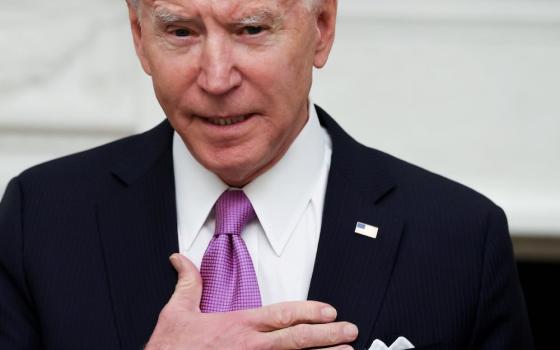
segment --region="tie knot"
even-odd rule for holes
[[[215,205],[216,224],[215,235],[229,234],[240,235],[245,225],[251,221],[256,215],[251,203],[247,196],[240,190],[227,190],[218,199]]]

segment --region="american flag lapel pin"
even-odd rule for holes
[[[372,238],[376,239],[378,232],[378,227],[366,224],[361,222],[357,222],[356,225],[355,229],[355,233],[363,235]]]

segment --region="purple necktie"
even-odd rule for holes
[[[258,283],[252,261],[246,246],[240,235],[243,229],[256,215],[250,201],[241,190],[228,190],[219,197],[215,205],[215,214],[216,226],[215,233],[203,257],[200,270],[203,283],[203,289],[200,307],[202,312],[222,312],[261,307],[261,299]]]

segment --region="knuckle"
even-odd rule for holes
[[[310,347],[311,343],[312,337],[311,327],[306,324],[300,324],[292,327],[292,342],[296,349],[301,349],[305,348]]]
[[[189,289],[195,285],[195,280],[191,278],[182,278],[180,279],[179,279],[176,285],[176,290],[187,289]]]
[[[254,336],[248,336],[244,337],[241,343],[240,349],[245,350],[269,350],[273,349],[273,344],[258,337]]]
[[[316,302],[313,304],[308,306],[307,311],[308,314],[310,318],[317,319],[322,319],[322,309],[325,307],[324,304],[317,302]]]
[[[253,327],[249,323],[249,315],[246,309],[240,311],[228,312],[220,314],[220,336],[224,338],[222,344],[228,344],[227,348],[239,350],[266,350],[272,347],[266,343],[266,338],[261,337],[259,332],[255,331]],[[216,348],[215,344],[211,348]]]
[[[276,322],[281,328],[284,328],[290,325],[291,325],[294,320],[294,316],[292,311],[286,307],[282,307],[277,311],[275,316]]]
[[[326,318],[324,314],[323,315],[323,310],[326,308],[333,308],[326,304],[318,302],[315,302],[315,303],[308,305],[306,312],[307,312],[307,316],[311,319],[316,320],[323,322]]]
[[[334,325],[328,327],[326,336],[329,343],[330,344],[334,344],[338,343],[341,337],[340,336],[343,331],[343,329]]]

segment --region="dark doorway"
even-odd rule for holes
[[[517,264],[520,278],[525,297],[530,320],[535,341],[536,349],[560,349],[558,337],[560,324],[557,319],[560,315],[560,262],[543,262],[518,260]]]

